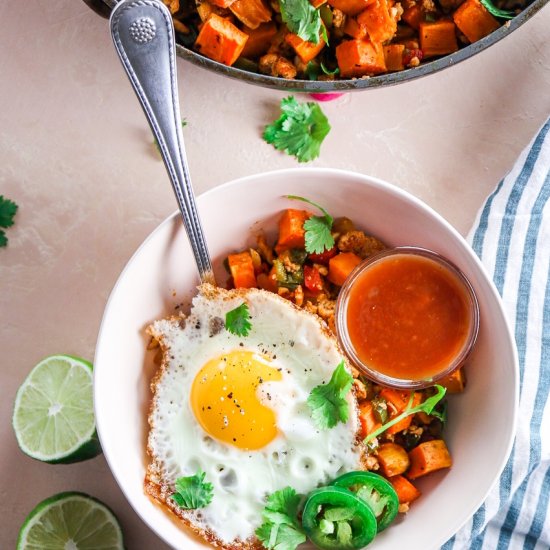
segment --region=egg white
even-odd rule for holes
[[[158,320],[150,328],[150,333],[162,344],[164,355],[163,365],[153,384],[154,395],[149,418],[150,430],[147,449],[152,460],[149,469],[167,499],[178,477],[195,475],[200,468],[206,473],[206,480],[214,484],[213,499],[209,505],[191,514],[191,522],[225,544],[250,539],[262,521],[261,516],[266,496],[289,485],[304,494],[344,472],[361,468],[361,452],[357,442],[358,420],[355,400],[351,392],[348,397],[350,412],[348,421],[328,430],[319,430],[313,422],[306,400],[313,387],[328,381],[343,357],[336,342],[319,318],[295,307],[278,296],[262,290],[226,291],[205,285],[194,299],[190,315],[185,319]],[[231,351],[244,349],[271,357],[274,367],[281,368],[282,380],[261,384],[257,394],[261,402],[270,407],[276,414],[278,430],[276,438],[260,450],[246,451],[211,438],[199,424],[190,405],[190,390],[197,372],[211,359]],[[226,330],[220,322],[228,311],[240,305],[244,300],[248,304],[252,327],[248,336],[239,337]]]

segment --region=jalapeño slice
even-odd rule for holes
[[[362,548],[371,542],[377,533],[377,524],[375,515],[365,502],[346,489],[334,486],[328,486],[314,490],[309,494],[305,503],[302,518],[302,525],[307,535],[314,544],[322,550],[354,550]]]
[[[381,476],[372,472],[360,471],[356,471],[346,473],[335,479],[331,484],[335,486],[345,488],[367,503],[373,512],[376,518],[378,526],[377,528],[378,532],[384,530],[394,519],[397,514],[399,503],[397,494],[391,483]]]

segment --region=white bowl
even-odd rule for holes
[[[283,209],[297,204],[282,197],[288,193],[307,197],[326,207],[334,217],[346,215],[362,228],[390,245],[416,245],[439,252],[457,265],[471,281],[479,300],[481,321],[478,342],[467,367],[468,384],[464,394],[450,397],[448,425],[445,436],[454,460],[453,468],[429,476],[419,483],[423,496],[411,506],[411,511],[376,538],[369,546],[373,550],[388,550],[400,547],[405,539],[408,550],[425,550],[439,547],[464,524],[481,504],[502,470],[510,452],[515,429],[518,398],[518,362],[513,337],[507,324],[499,296],[477,257],[461,236],[440,216],[412,195],[379,180],[350,172],[319,169],[294,169],[247,177],[215,188],[199,197],[198,204],[218,280],[224,283],[226,275],[220,263],[227,254],[254,242],[253,232],[263,227],[275,235],[277,219]],[[174,214],[162,223],[146,240],[130,260],[115,285],[105,311],[96,348],[94,385],[97,428],[105,456],[116,479],[133,508],[158,535],[175,548],[190,550],[210,547],[194,539],[166,513],[145,495],[142,488],[147,460],[145,453],[150,379],[154,370],[151,352],[146,351],[147,338],[143,330],[151,321],[173,313],[177,304],[188,304],[199,282],[191,250],[178,214]]]

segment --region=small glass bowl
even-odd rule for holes
[[[356,368],[369,379],[379,384],[400,389],[420,389],[434,385],[437,381],[451,374],[464,363],[471,351],[477,338],[479,327],[479,306],[475,293],[471,284],[464,274],[451,262],[435,252],[423,248],[410,246],[389,249],[365,259],[351,273],[346,280],[340,291],[336,306],[335,319],[337,337],[342,348]],[[446,367],[426,378],[413,379],[397,378],[381,372],[361,359],[355,348],[349,333],[347,315],[351,291],[355,285],[369,269],[388,259],[394,258],[400,255],[413,255],[433,261],[447,272],[462,287],[468,311],[468,331],[463,344]]]

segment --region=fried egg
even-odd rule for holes
[[[254,532],[262,522],[262,512],[268,495],[289,485],[303,495],[347,471],[361,469],[362,455],[357,435],[359,427],[356,401],[351,391],[348,396],[350,418],[332,429],[320,430],[313,421],[307,399],[314,386],[327,383],[343,356],[335,339],[320,319],[272,293],[257,289],[227,291],[204,284],[194,299],[189,316],[156,321],[148,331],[160,343],[163,353],[163,363],[152,384],[153,396],[149,417],[148,453],[151,459],[144,484],[148,493],[168,506],[211,543],[228,548],[251,548],[255,546]],[[175,506],[170,496],[179,477],[195,475],[201,469],[213,487],[213,498],[205,508],[184,511]],[[249,306],[251,328],[247,336],[237,336],[224,327],[225,314],[244,302]]]

